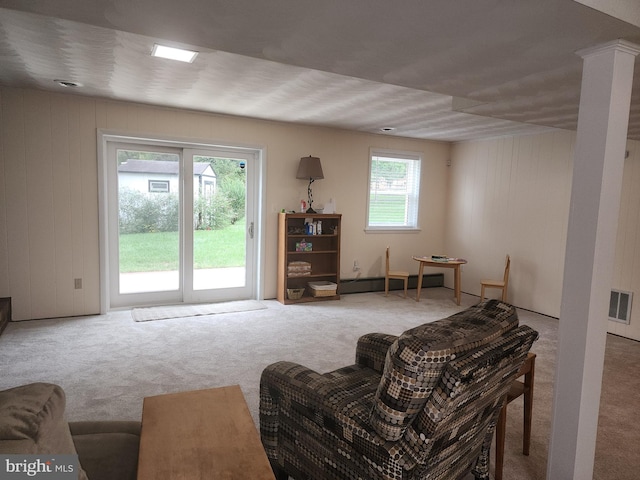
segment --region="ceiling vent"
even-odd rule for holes
[[[630,322],[632,298],[633,293],[619,290],[612,289],[611,291],[609,311],[609,320],[623,323],[628,325]]]

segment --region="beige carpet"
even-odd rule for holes
[[[298,362],[322,373],[353,363],[357,338],[364,333],[379,332],[398,334],[411,327],[449,315],[478,302],[478,297],[462,294],[462,307],[453,303],[453,292],[445,288],[429,288],[422,291],[420,302],[403,298],[399,292],[342,295],[342,300],[284,306],[273,300],[262,301],[266,308],[260,310],[200,316],[154,322],[133,322],[130,311],[113,312],[107,315],[10,323],[0,338],[0,389],[36,381],[58,383],[66,390],[68,417],[72,420],[108,419],[140,419],[144,396],[234,384],[240,384],[256,425],[258,421],[259,379],[264,366],[279,360]],[[638,415],[640,411],[640,343],[608,335],[602,398],[596,449],[594,480],[637,480],[640,469]],[[522,456],[522,399],[512,402],[508,409],[504,480],[541,480],[546,478],[546,463],[550,431],[558,320],[519,309],[521,323],[529,325],[541,334],[533,349],[537,353],[534,401],[534,418],[530,456]]]
[[[135,321],[140,322],[165,319],[180,318],[227,313],[251,311],[268,308],[257,300],[243,300],[239,301],[225,302],[210,304],[182,305],[134,308],[131,312],[132,317]]]

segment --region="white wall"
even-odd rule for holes
[[[386,244],[392,245],[394,268],[418,272],[410,254],[442,251],[444,234],[447,162],[451,144],[392,137],[202,113],[24,89],[0,88],[0,297],[12,297],[14,320],[92,314],[99,311],[99,242],[98,219],[97,129],[237,143],[262,147],[266,149],[266,182],[265,209],[267,216],[266,243],[265,298],[274,298],[276,293],[277,212],[282,208],[293,210],[306,195],[307,182],[295,179],[299,158],[310,154],[321,157],[325,178],[314,183],[314,206],[319,206],[332,197],[343,216],[341,273],[344,278],[353,277],[353,260],[358,259],[364,277],[384,275],[383,255]],[[371,147],[422,152],[425,160],[422,170],[423,207],[420,216],[421,232],[412,234],[364,234],[369,151]],[[83,278],[83,290],[74,290],[73,278]]]
[[[559,130],[551,133],[529,136],[511,137],[455,144],[452,149],[452,165],[449,169],[447,221],[445,240],[448,254],[465,257],[469,261],[462,274],[462,290],[479,296],[481,278],[501,278],[506,254],[511,254],[512,262],[508,300],[520,307],[557,317],[560,309],[575,133]],[[640,142],[629,142],[630,155],[625,165],[613,287],[629,291],[640,292],[640,167]],[[632,318],[629,326],[609,321],[609,332],[640,340],[640,307],[632,309]],[[499,290],[488,290],[491,296],[498,296]]]
[[[462,290],[479,295],[481,278],[500,278],[506,252],[513,258],[509,300],[518,306],[553,316],[559,315],[575,133],[560,130],[545,134],[449,144],[207,114],[30,90],[1,88],[0,99],[0,297],[12,297],[15,320],[91,314],[99,311],[99,252],[96,130],[100,128],[129,132],[226,141],[265,147],[267,156],[265,208],[267,212],[265,298],[276,297],[276,214],[281,208],[296,209],[306,194],[307,182],[294,179],[300,157],[312,154],[321,158],[326,179],[314,182],[316,207],[333,197],[343,218],[341,274],[346,279],[353,277],[352,262],[358,260],[365,278],[384,274],[382,259],[385,245],[391,245],[393,267],[418,273],[410,255],[440,252],[469,259],[462,273]],[[422,171],[421,233],[414,234],[364,234],[369,147],[421,151],[425,159]],[[635,302],[640,301],[640,170],[640,142],[629,142],[630,155],[625,166],[613,288],[635,292]],[[640,340],[640,307],[633,307],[630,326],[609,321],[610,332]],[[73,278],[83,278],[83,290],[73,290]],[[453,287],[450,272],[445,271],[446,285]]]

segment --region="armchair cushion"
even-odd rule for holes
[[[84,470],[91,480],[136,480],[141,424],[136,421],[90,421],[88,422],[70,422],[69,426],[75,446]]]
[[[65,407],[65,394],[61,387],[46,383],[35,383],[17,387],[0,392],[0,452],[11,454],[77,454],[64,413]],[[86,475],[81,468],[79,479],[86,480]]]
[[[424,407],[441,375],[442,370],[449,361],[469,351],[487,344],[518,324],[518,320],[515,307],[492,299],[478,305],[447,318],[413,328],[403,333],[389,348],[380,384],[377,390],[371,415],[371,424],[381,437],[387,440],[394,441],[401,438],[407,427]]]

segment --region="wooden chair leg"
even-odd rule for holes
[[[524,382],[525,386],[524,401],[524,408],[523,443],[523,455],[529,455],[530,449],[532,424],[533,402],[535,367],[535,357],[533,357],[530,364],[531,366],[529,371],[525,375]]]
[[[404,278],[404,298],[407,298],[408,294],[408,278]]]
[[[481,285],[481,295],[480,302],[482,302],[484,298],[485,290],[485,286],[483,285]]]
[[[387,277],[385,277],[385,296],[388,296],[389,284],[389,278]]]
[[[506,402],[499,415],[495,431],[495,480],[502,480],[502,476],[504,461],[507,409],[508,403],[522,395],[524,399],[523,426],[523,455],[529,455],[531,439],[533,396],[535,369],[535,361],[536,355],[530,352],[525,361],[518,374],[519,377],[524,376],[524,382],[515,381],[510,391]]]
[[[501,410],[496,426],[496,439],[495,446],[496,444],[495,459],[495,480],[502,480],[503,467],[504,461],[504,449],[505,445],[506,425],[507,406],[506,402],[504,406]]]
[[[508,289],[504,288],[502,290],[502,301],[505,302],[506,302],[507,298],[507,290]]]
[[[279,466],[270,461],[271,467],[274,473],[274,475],[276,480],[287,480],[289,479],[289,475]]]

